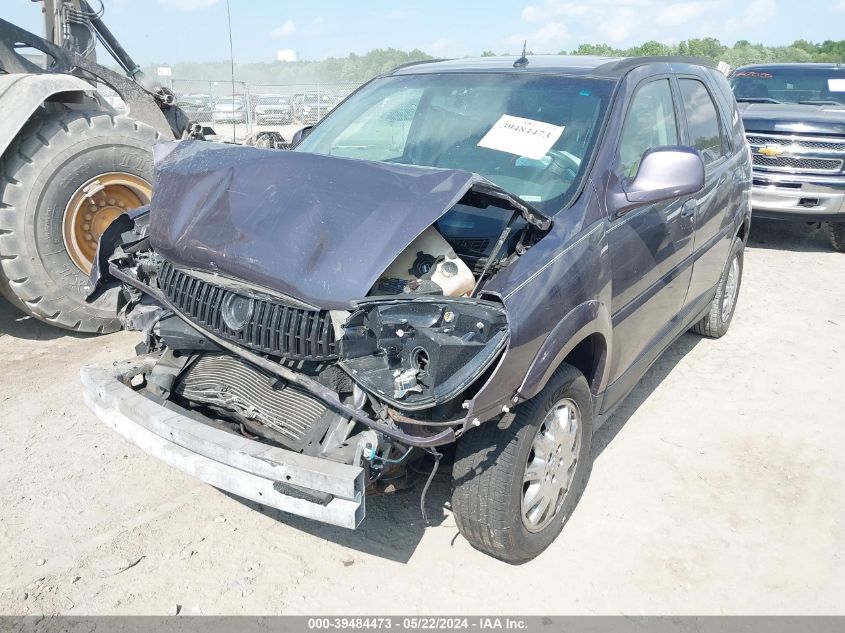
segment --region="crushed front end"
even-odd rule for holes
[[[143,333],[137,357],[111,366],[82,368],[86,403],[103,421],[150,454],[221,489],[283,511],[350,528],[363,520],[365,494],[406,488],[415,463],[449,443],[479,419],[469,420],[472,399],[496,370],[509,341],[508,315],[494,296],[479,297],[478,289],[548,229],[548,220],[470,173],[380,164],[282,152],[185,142],[158,147],[156,193],[151,210],[115,223],[101,241],[91,294],[112,283],[123,284],[123,325]],[[448,241],[435,226],[455,206],[490,210],[502,220],[483,225],[494,234]]]

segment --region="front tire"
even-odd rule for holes
[[[719,338],[728,332],[737,304],[742,280],[744,243],[737,238],[732,249],[725,268],[719,280],[716,293],[711,303],[708,313],[692,327],[691,331],[705,337],[712,338]]]
[[[835,250],[839,252],[845,252],[845,222],[826,222],[826,228],[832,245]]]
[[[476,549],[512,564],[523,563],[537,556],[553,542],[574,510],[586,485],[592,466],[590,454],[593,422],[592,397],[585,377],[574,367],[564,364],[552,376],[542,391],[516,408],[514,417],[506,429],[491,421],[471,430],[458,441],[453,472],[452,507],[460,532]]]
[[[115,216],[133,207],[149,202],[153,170],[151,148],[159,136],[153,128],[128,118],[101,112],[85,112],[63,109],[43,114],[28,123],[2,157],[0,166],[0,288],[12,304],[40,320],[70,330],[105,333],[120,329],[117,317],[117,289],[107,292],[90,304],[85,301],[88,275],[99,235]]]

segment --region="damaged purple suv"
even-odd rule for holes
[[[366,84],[312,129],[299,134],[293,152],[185,141],[156,146],[156,190],[150,208],[116,220],[101,242],[92,295],[120,284],[123,324],[144,334],[136,357],[110,366],[82,369],[86,403],[104,422],[150,454],[221,489],[289,513],[355,529],[363,520],[367,493],[408,487],[424,458],[436,469],[448,445],[454,444],[452,508],[460,531],[475,548],[512,563],[529,560],[551,544],[576,506],[591,471],[591,434],[630,391],[659,354],[688,328],[714,338],[726,333],[736,306],[749,221],[750,159],[729,85],[715,69],[689,60],[549,57],[444,61],[406,66]]]

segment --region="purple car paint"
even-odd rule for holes
[[[156,148],[156,189],[149,211],[123,220],[103,236],[92,291],[122,283],[121,319],[144,336],[135,358],[111,368],[85,368],[86,400],[101,419],[157,457],[220,488],[281,510],[350,528],[362,522],[366,494],[414,485],[413,473],[423,471],[421,508],[436,469],[452,461],[452,507],[459,529],[475,548],[517,564],[538,555],[553,541],[574,509],[589,476],[592,433],[627,395],[659,355],[687,330],[714,338],[726,333],[736,306],[750,216],[751,163],[740,118],[726,79],[707,63],[689,58],[537,57],[441,61],[401,67],[362,86],[316,125],[297,134],[290,152],[182,141]],[[441,447],[455,443],[453,460]]]

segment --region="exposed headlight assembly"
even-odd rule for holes
[[[507,343],[508,335],[506,316],[503,307],[493,302],[470,299],[444,299],[440,297],[415,297],[410,298],[377,300],[360,304],[345,323],[343,335],[338,342],[339,363],[363,388],[384,401],[398,408],[411,411],[429,408],[455,398],[479,377],[496,359]]]

